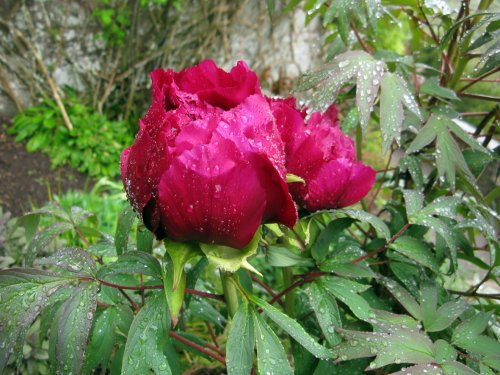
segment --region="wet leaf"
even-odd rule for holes
[[[342,327],[342,324],[337,304],[335,300],[321,285],[316,282],[310,284],[308,290],[309,302],[314,311],[315,314],[322,331],[326,339],[331,346],[339,344],[341,340],[336,331],[335,328]]]
[[[118,217],[118,221],[117,228],[115,234],[115,244],[116,250],[118,255],[127,252],[127,246],[130,232],[133,224],[136,218],[136,214],[131,206],[127,206]]]
[[[234,317],[229,331],[228,340],[226,346],[226,362],[228,373],[230,375],[246,375],[250,373],[253,365],[254,350],[255,346],[254,327],[254,323],[253,318],[247,303],[241,303]]]
[[[67,248],[56,251],[56,253],[48,257],[37,259],[35,262],[36,265],[50,265],[58,267],[78,276],[84,276],[92,278],[96,276],[97,268],[94,260],[87,251],[77,248]]]

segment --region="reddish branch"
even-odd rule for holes
[[[209,356],[214,359],[219,361],[225,365],[225,359],[224,357],[209,350],[183,337],[172,331],[169,331],[169,336],[183,343],[188,346],[201,352]]]

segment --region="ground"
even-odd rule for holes
[[[51,169],[49,157],[39,152],[31,153],[27,152],[24,144],[15,142],[13,137],[6,134],[6,126],[10,124],[8,120],[0,118],[0,206],[4,211],[10,211],[15,217],[47,202],[51,194],[58,194],[71,189],[82,189],[91,182],[88,177],[68,167]]]

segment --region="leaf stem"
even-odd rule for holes
[[[293,291],[290,291],[285,297],[285,303],[284,310],[287,315],[293,318],[294,316],[295,295],[294,295]],[[283,281],[285,287],[292,285],[292,281],[293,277],[292,267],[283,267],[282,269]]]
[[[225,359],[224,357],[209,350],[183,337],[179,335],[173,331],[169,331],[169,336],[183,343],[188,346],[205,354],[216,360],[217,360],[225,365]]]

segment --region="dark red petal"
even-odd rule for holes
[[[338,203],[338,207],[344,207],[352,205],[356,203],[366,196],[366,194],[370,191],[374,184],[376,179],[376,171],[370,167],[360,163],[355,163],[352,168],[349,180],[342,196]]]
[[[191,240],[225,245],[241,249],[251,240],[261,222],[266,202],[266,194],[260,182],[254,167],[245,160],[233,142],[223,139],[219,139],[208,145],[200,145],[174,159],[168,170],[163,176],[159,185],[159,197],[164,226],[168,236],[176,240]]]

